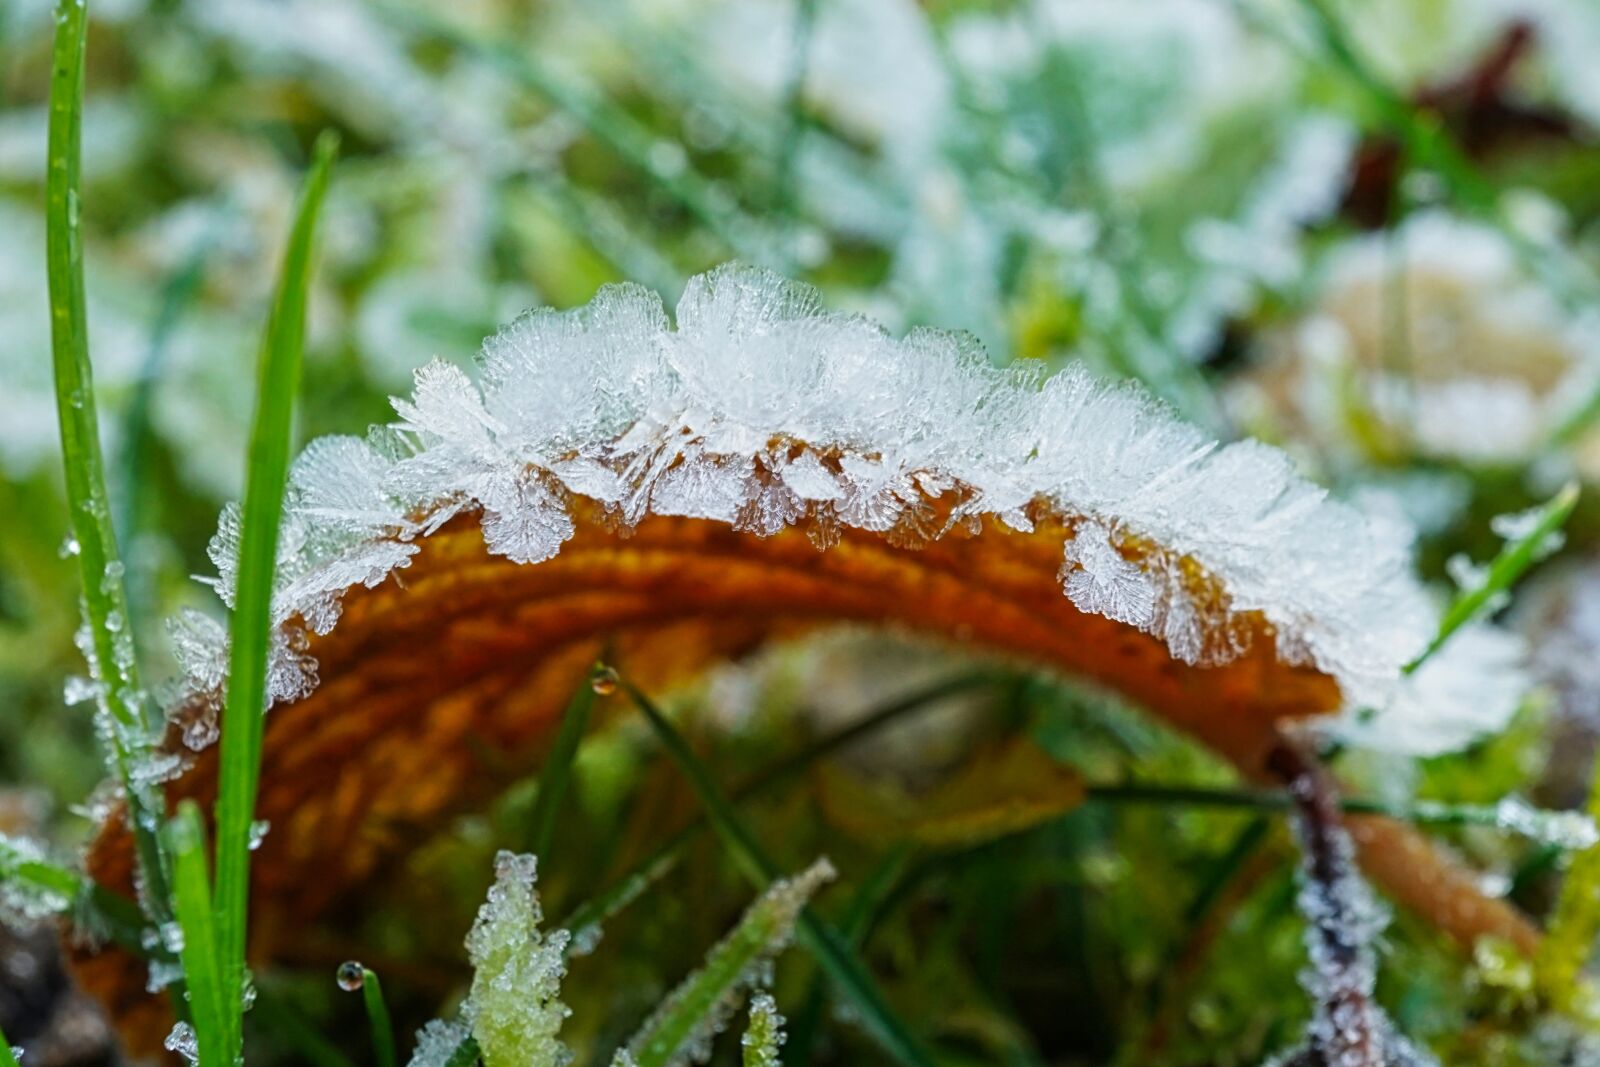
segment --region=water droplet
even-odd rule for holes
[[[68,536],[61,545],[58,553],[60,557],[64,559],[78,556],[81,552],[81,546],[78,540],[74,537]]]
[[[248,847],[251,852],[258,849],[270,829],[270,820],[256,820],[251,823],[249,828]]]
[[[610,696],[617,691],[620,679],[618,673],[614,668],[603,664],[596,667],[591,676],[590,682],[593,692],[600,696]]]
[[[349,992],[359,991],[364,986],[365,968],[359,961],[350,960],[343,963],[338,967],[336,974],[336,981],[340,989]]]

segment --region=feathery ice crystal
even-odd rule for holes
[[[1402,680],[1401,668],[1432,636],[1436,610],[1410,573],[1410,531],[1370,518],[1297,477],[1284,454],[1251,441],[1220,446],[1133,387],[1106,385],[1076,367],[1043,381],[1026,369],[996,370],[968,337],[920,330],[898,341],[864,318],[822,312],[814,291],[760,270],[728,266],[691,280],[672,327],[657,297],[635,286],[608,287],[583,309],[529,313],[485,343],[479,383],[443,362],[420,369],[412,398],[394,401],[401,421],[362,438],[332,437],[312,442],[293,468],[280,545],[271,700],[295,700],[315,687],[316,665],[304,651],[306,636],[333,628],[345,589],[378,583],[418,552],[418,541],[458,514],[479,510],[487,549],[521,564],[548,560],[574,532],[576,508],[597,508],[624,530],[651,514],[712,519],[761,536],[802,524],[821,548],[849,526],[911,545],[992,524],[1027,532],[1042,518],[1059,517],[1066,527],[1061,572],[1065,593],[1081,611],[1105,615],[1164,640],[1174,658],[1189,664],[1223,663],[1242,651],[1241,614],[1257,612],[1274,627],[1279,658],[1310,665],[1339,682],[1348,707],[1376,709],[1398,728],[1373,740],[1405,752],[1434,752],[1492,728],[1511,710],[1507,686],[1465,704],[1418,701]],[[174,637],[186,667],[185,698],[218,691],[225,656],[223,628],[192,614],[178,623]],[[237,508],[227,509],[211,546],[220,596],[231,603],[239,530]],[[1446,647],[1428,677],[1460,678],[1462,658]],[[185,726],[189,740],[202,745],[215,733],[206,721]]]

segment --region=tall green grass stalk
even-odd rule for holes
[[[0,1031],[0,1067],[19,1067],[18,1060],[3,1031]]]
[[[216,809],[216,873],[215,896],[219,965],[228,1011],[243,1014],[251,827],[258,788],[266,699],[266,678],[273,634],[271,607],[279,527],[290,456],[292,414],[300,377],[307,298],[317,220],[337,148],[337,136],[325,132],[317,141],[311,167],[301,195],[265,333],[259,361],[256,409],[250,438],[234,608],[231,619],[228,686],[221,735],[219,794]]]
[[[596,672],[606,669],[598,664],[581,680],[567,706],[555,742],[540,774],[534,809],[530,821],[529,851],[543,860],[547,855],[554,833],[561,802],[567,790],[575,758],[589,720],[596,697],[593,679]]]
[[[89,354],[81,227],[80,161],[87,25],[87,0],[57,0],[49,106],[46,190],[47,264],[55,392],[59,417],[71,538],[68,549],[77,557],[82,584],[86,635],[84,650],[97,685],[102,731],[126,797],[128,824],[134,837],[145,907],[158,922],[170,920],[166,867],[158,832],[165,805],[158,791],[140,773],[147,749],[162,723],[145,697],[133,651],[131,620],[106,483]]]

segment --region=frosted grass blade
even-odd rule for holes
[[[272,636],[271,604],[278,533],[289,460],[292,412],[300,375],[307,296],[317,218],[337,148],[337,138],[328,132],[318,139],[293,226],[261,350],[256,411],[250,440],[235,605],[230,628],[229,682],[222,727],[217,825],[215,898],[219,963],[229,1012],[242,1013],[251,825],[258,786],[265,705],[266,676]]]
[[[129,608],[106,482],[89,354],[80,211],[81,129],[87,37],[87,5],[81,0],[60,0],[57,6],[49,105],[46,192],[47,262],[54,383],[61,436],[72,551],[78,559],[89,643],[85,651],[99,688],[100,712],[118,777],[122,780],[145,893],[143,903],[157,921],[169,920],[165,862],[156,830],[164,802],[152,787],[140,782],[136,773],[142,750],[159,726],[145,700],[132,645]]]
[[[19,1067],[18,1061],[3,1031],[0,1031],[0,1067]]]
[[[1529,567],[1542,557],[1547,541],[1563,527],[1573,511],[1579,496],[1579,486],[1570,482],[1541,508],[1536,519],[1526,533],[1508,542],[1491,563],[1481,584],[1464,592],[1451,603],[1442,617],[1437,633],[1426,649],[1405,667],[1407,674],[1416,671],[1464,625],[1472,620],[1502,593],[1508,591]]]
[[[835,873],[826,860],[821,860],[795,878],[776,882],[748,908],[735,928],[708,953],[701,968],[682,981],[628,1043],[634,1067],[664,1067],[698,1058],[693,1053],[722,1029],[728,1014],[762,962],[771,959],[788,944],[801,909],[814,892]]]
[[[889,1005],[869,972],[839,935],[808,908],[802,912],[797,926],[800,938],[844,996],[852,1001],[863,1026],[895,1061],[907,1067],[931,1067],[932,1061]],[[642,691],[625,681],[627,691],[648,720],[666,750],[690,782],[714,826],[743,873],[756,886],[764,889],[777,878],[777,869],[739,817],[706,768],[675,729]]]

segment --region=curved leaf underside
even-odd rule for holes
[[[839,620],[899,627],[1103,683],[1200,740],[1258,779],[1281,722],[1335,712],[1342,702],[1339,684],[1313,667],[1283,662],[1270,624],[1248,612],[1237,621],[1252,632],[1241,655],[1217,666],[1176,661],[1163,641],[1100,615],[1081,613],[1061,591],[1061,547],[1072,522],[1040,512],[1028,534],[990,519],[917,547],[848,527],[822,552],[800,527],[762,537],[713,520],[651,515],[624,533],[597,508],[574,507],[575,534],[556,557],[526,566],[487,552],[477,515],[462,515],[424,538],[412,562],[374,587],[348,591],[337,627],[308,639],[321,681],[312,693],[275,709],[267,720],[258,816],[272,825],[253,865],[252,959],[284,958],[302,933],[359,905],[362,895],[418,837],[492,797],[509,777],[528,773],[552,737],[573,686],[608,641],[632,676],[647,687],[670,684],[762,642]],[[1465,945],[1488,933],[1531,947],[1537,935],[1507,904],[1481,896],[1472,879],[1408,827],[1370,817],[1352,825],[1367,870],[1398,902],[1418,910]],[[144,966],[118,950],[79,960],[84,983],[104,1001],[134,1047],[157,1044],[171,1022],[164,1005],[144,992]],[[133,845],[120,821],[111,821],[90,851],[89,872],[104,885],[132,892]],[[168,787],[170,798],[214,799],[217,769],[214,746]],[[177,749],[184,708],[178,708],[170,745]]]

